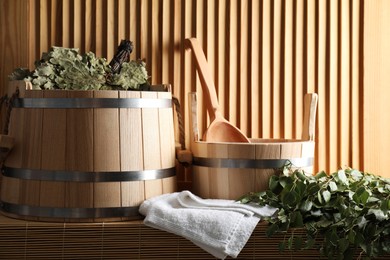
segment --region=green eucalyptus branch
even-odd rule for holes
[[[390,254],[390,179],[348,168],[329,175],[322,171],[314,175],[309,175],[298,169],[294,169],[288,164],[269,179],[269,190],[258,192],[252,192],[239,199],[242,203],[256,203],[260,205],[269,205],[279,209],[276,217],[266,219],[269,223],[266,233],[267,237],[279,233],[292,234],[280,243],[279,250],[289,249],[308,249],[318,245],[320,253],[330,259],[352,259],[354,255],[359,254],[363,255],[368,259],[381,255]],[[304,230],[303,235],[297,235],[293,232],[297,229]]]

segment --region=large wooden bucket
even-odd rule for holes
[[[314,138],[315,118],[317,99],[317,94],[309,94],[305,96],[305,114],[304,118],[302,140],[250,139],[252,143],[229,143],[225,142],[213,143],[201,141],[198,136],[197,122],[196,93],[190,93],[189,99],[191,102],[192,117],[191,115],[192,135],[191,140],[193,183],[193,192],[204,198],[223,199],[237,199],[246,193],[267,190],[270,176],[275,174],[275,169],[282,167],[287,164],[291,163],[293,167],[303,168],[306,172],[312,173],[314,160]]]
[[[1,209],[5,215],[18,218],[45,221],[86,222],[127,220],[139,218],[138,207],[144,200],[157,195],[174,192],[176,188],[174,132],[171,93],[167,91],[78,91],[52,90],[29,90],[25,82],[11,82],[9,91],[10,95],[19,87],[19,97],[14,104],[9,125],[9,135],[15,139],[15,145],[4,164],[1,192]]]

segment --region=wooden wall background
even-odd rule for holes
[[[382,56],[389,52],[385,47],[389,42],[388,16],[390,3],[382,0],[156,0],[0,0],[0,80],[3,93],[7,84],[7,75],[16,67],[33,67],[33,62],[52,46],[77,47],[82,52],[92,51],[110,60],[121,39],[131,39],[136,46],[130,58],[146,60],[152,84],[169,83],[173,85],[173,94],[179,97],[187,120],[187,93],[197,89],[202,104],[200,87],[190,53],[184,51],[182,42],[185,38],[196,37],[201,41],[214,75],[218,95],[225,117],[252,138],[300,138],[301,131],[303,95],[307,92],[317,92],[319,96],[316,137],[316,170],[336,171],[340,167],[348,166],[390,176],[386,169],[386,148],[390,146],[390,139],[382,136],[389,132],[390,127],[383,112],[390,106],[386,99],[385,84],[389,82],[389,62]],[[207,128],[207,116],[204,107],[201,112],[200,130]],[[187,143],[189,126],[186,119]],[[382,68],[382,74],[378,74],[377,66]]]

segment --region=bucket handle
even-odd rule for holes
[[[5,120],[2,133],[0,136],[0,166],[2,166],[7,157],[9,153],[12,149],[15,141],[14,138],[8,135],[10,118],[13,106],[12,105],[14,100],[18,98],[19,96],[19,88],[16,88],[14,93],[12,94],[10,98],[8,98],[6,94],[1,100],[0,107],[4,104],[6,105],[6,111]]]
[[[303,123],[302,136],[302,140],[309,141],[314,141],[315,137],[315,129],[316,113],[318,98],[318,94],[314,93],[307,93],[304,97],[304,114]]]
[[[180,147],[181,148],[176,151],[178,161],[182,164],[182,165],[187,166],[191,165],[193,159],[192,157],[192,153],[190,150],[186,149],[185,142],[185,132],[183,119],[181,111],[180,103],[177,97],[173,96],[172,97],[172,101],[175,106],[176,113],[178,118],[179,136]]]

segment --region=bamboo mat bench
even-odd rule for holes
[[[141,221],[116,222],[104,223],[56,223],[25,221],[13,219],[0,215],[0,259],[117,259],[214,259],[211,255],[194,245],[189,241],[181,237],[145,226]],[[283,239],[282,235],[269,238],[265,236],[266,223],[262,222],[257,227],[237,259],[319,259],[317,250],[311,250],[279,253],[277,245]],[[380,259],[390,259],[390,257]]]

